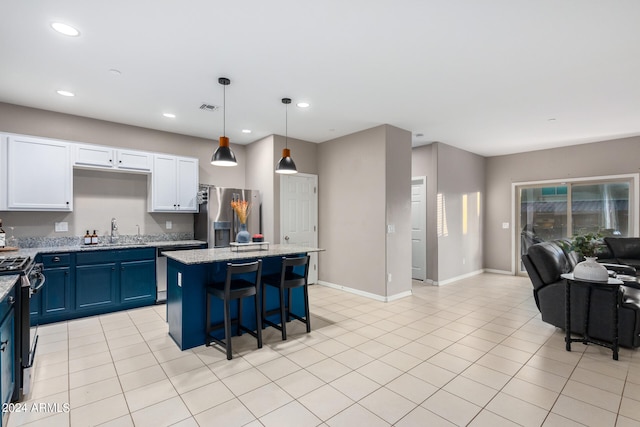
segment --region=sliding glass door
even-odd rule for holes
[[[631,220],[634,217],[631,204],[633,180],[629,178],[612,180],[564,182],[516,186],[517,208],[517,216],[519,235],[517,246],[518,260],[532,244],[592,232],[598,232],[605,236],[630,236],[632,232]],[[518,261],[519,268],[517,273],[525,272],[523,264]]]

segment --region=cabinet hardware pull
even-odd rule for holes
[[[0,351],[3,352],[4,352],[7,347],[7,345],[9,341],[8,339],[4,341],[3,341],[0,343],[1,345]]]
[[[53,258],[52,261],[55,262],[59,262],[61,261],[60,257],[57,257],[57,256]]]
[[[15,298],[13,296],[9,296],[7,301],[9,305],[13,305],[15,302]]]

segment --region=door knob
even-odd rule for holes
[[[287,241],[289,241],[290,237],[289,239],[289,236],[285,236],[284,239]]]

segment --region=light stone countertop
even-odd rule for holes
[[[0,257],[21,256],[29,256],[33,258],[39,254],[54,253],[77,252],[124,249],[139,248],[148,248],[146,247],[157,248],[159,247],[166,248],[178,246],[206,244],[206,242],[197,240],[178,240],[176,241],[160,241],[137,243],[104,244],[92,245],[56,246],[29,248],[22,248],[17,251],[5,252],[1,253]]]
[[[241,249],[237,251],[235,249],[227,248],[204,249],[172,251],[164,254],[167,257],[186,265],[200,264],[227,261],[233,261],[280,256],[304,253],[325,251],[324,249],[311,247],[283,244],[270,244],[268,249],[263,250],[253,249]]]
[[[0,301],[5,298],[5,297],[19,279],[19,275],[15,275],[0,275]]]

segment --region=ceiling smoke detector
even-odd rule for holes
[[[203,103],[199,108],[202,110],[212,112],[214,112],[220,109],[220,107],[218,106],[205,103]]]

